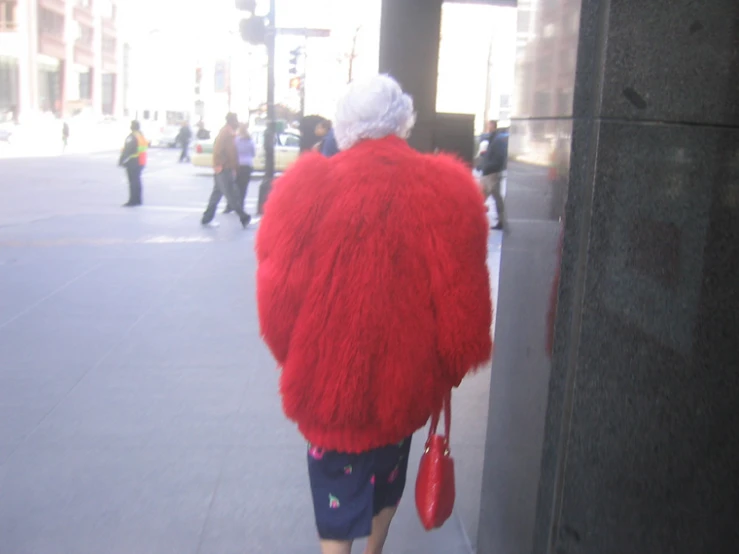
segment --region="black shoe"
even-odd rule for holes
[[[245,214],[245,216],[241,218],[241,223],[243,228],[246,228],[249,224],[251,221],[251,217],[249,214]]]
[[[139,203],[132,202],[128,202],[124,204],[123,203],[122,207],[134,207],[139,206],[141,205],[140,201]]]
[[[491,227],[492,230],[503,231],[504,229],[504,227],[502,223],[500,222],[496,225]]]

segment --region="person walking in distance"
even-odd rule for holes
[[[481,153],[481,160],[480,167],[482,171],[481,184],[485,200],[492,196],[495,202],[499,222],[492,229],[503,230],[506,226],[504,200],[502,194],[502,188],[503,172],[507,169],[508,146],[508,129],[498,129],[497,121],[489,121],[487,138],[488,144],[486,150]]]
[[[63,152],[66,151],[70,134],[70,129],[68,124],[66,121],[63,123],[62,132]]]
[[[129,201],[122,206],[127,207],[138,206],[142,204],[142,173],[147,161],[147,152],[149,143],[141,132],[139,122],[134,120],[130,127],[131,131],[126,140],[119,161],[120,166],[125,167],[127,174],[129,186]]]
[[[488,222],[479,185],[464,164],[448,154],[420,154],[406,143],[415,120],[412,99],[387,75],[352,81],[338,104],[334,127],[339,153],[330,157],[314,152],[304,153],[273,185],[256,239],[258,311],[262,335],[281,369],[280,386],[284,411],[309,442],[306,458],[316,524],[323,554],[350,554],[353,541],[368,536],[366,554],[381,554],[391,523],[404,492],[412,434],[440,409],[445,397],[471,371],[489,361],[492,348],[491,332],[492,308],[487,259]]]
[[[211,225],[221,199],[225,196],[228,205],[237,213],[244,228],[249,224],[251,217],[243,211],[243,207],[240,203],[240,195],[236,182],[237,173],[239,168],[239,158],[236,143],[236,132],[239,127],[238,116],[232,112],[226,115],[226,123],[215,139],[213,150],[213,161],[215,174],[214,185],[208,204],[201,221],[203,225]]]
[[[317,125],[316,136],[322,139],[316,144],[316,150],[320,152],[326,157],[330,157],[338,153],[339,150],[335,136],[335,132],[332,125],[332,121],[325,120]]]
[[[189,153],[190,142],[192,138],[192,130],[191,130],[188,122],[184,121],[178,134],[176,140],[177,143],[181,145],[182,151],[179,160],[180,163],[185,162],[190,162],[190,158]]]
[[[256,146],[248,131],[248,125],[242,123],[239,128],[239,132],[236,138],[236,143],[239,165],[236,180],[239,196],[240,205],[245,212],[244,204],[253,169],[253,165],[256,152]],[[228,206],[225,213],[233,211],[232,207]]]
[[[209,140],[211,135],[210,131],[207,130],[203,121],[202,120],[197,124],[198,130],[196,136],[197,140]]]

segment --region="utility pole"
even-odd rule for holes
[[[290,87],[295,89],[299,96],[300,107],[299,110],[301,119],[304,115],[305,107],[305,83],[307,52],[307,37],[304,36],[303,45],[293,49],[290,53],[290,66],[289,73],[294,76],[290,81]]]
[[[253,45],[265,44],[267,55],[267,126],[264,139],[265,159],[265,173],[259,189],[258,208],[258,213],[262,215],[264,206],[271,190],[275,172],[275,149],[276,127],[275,98],[275,43],[277,34],[308,36],[329,36],[329,30],[323,29],[304,29],[286,28],[278,29],[276,25],[276,0],[270,0],[270,7],[268,17],[255,16],[257,1],[253,0],[235,0],[236,10],[250,12],[250,17],[241,20],[239,27],[243,40]]]
[[[302,48],[303,58],[303,68],[299,91],[300,95],[300,107],[299,111],[301,120],[305,115],[305,99],[307,75],[307,56],[308,51],[307,47],[308,43],[307,30],[305,30],[306,33],[303,38],[303,44]]]
[[[352,45],[350,53],[348,55],[349,60],[348,71],[348,83],[351,83],[353,79],[353,71],[354,61],[357,57],[356,51],[357,45],[358,36],[362,28],[361,25],[355,30],[352,40]]]
[[[265,173],[259,190],[258,207],[258,213],[262,215],[264,205],[270,193],[275,169],[275,157],[274,153],[276,124],[275,117],[275,49],[276,27],[276,0],[270,0],[270,8],[265,36],[265,42],[267,53],[267,124],[265,135]]]
[[[483,132],[486,132],[487,123],[490,119],[491,96],[492,92],[492,72],[494,49],[494,38],[491,36],[488,48],[488,57],[486,69],[486,85],[485,94],[484,123]]]

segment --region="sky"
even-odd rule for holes
[[[122,14],[125,37],[143,46],[138,51],[153,63],[147,77],[158,84],[150,94],[159,98],[172,98],[176,91],[193,89],[180,84],[193,80],[194,64],[209,59],[232,57],[234,66],[247,67],[245,53],[249,49],[238,38],[238,22],[244,16],[235,10],[233,0],[125,0]],[[277,27],[327,28],[332,32],[330,38],[308,39],[306,111],[331,116],[337,99],[349,77],[348,57],[353,37],[357,35],[357,56],[353,64],[353,77],[377,73],[378,68],[381,0],[277,0]],[[447,112],[475,113],[482,118],[485,101],[488,53],[491,41],[497,56],[492,68],[496,84],[492,93],[498,96],[511,90],[513,85],[513,62],[515,54],[515,9],[469,4],[445,4],[443,14],[437,110]],[[289,50],[303,43],[303,38],[279,36],[276,49],[277,101],[290,98],[288,66]],[[260,63],[255,63],[255,57],[263,56],[263,48],[250,48],[253,54],[250,75],[236,75],[234,83],[240,80],[259,90],[265,87]],[[258,0],[257,14],[267,12],[270,0]]]

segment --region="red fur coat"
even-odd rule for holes
[[[367,140],[329,159],[313,153],[304,154],[276,183],[267,203],[257,238],[259,315],[263,337],[282,369],[280,386],[284,410],[311,443],[330,450],[360,452],[400,441],[424,425],[432,412],[440,407],[443,395],[471,370],[490,360],[492,345],[490,334],[492,311],[486,256],[488,225],[480,189],[467,168],[448,155],[421,155],[395,136],[377,140]]]

